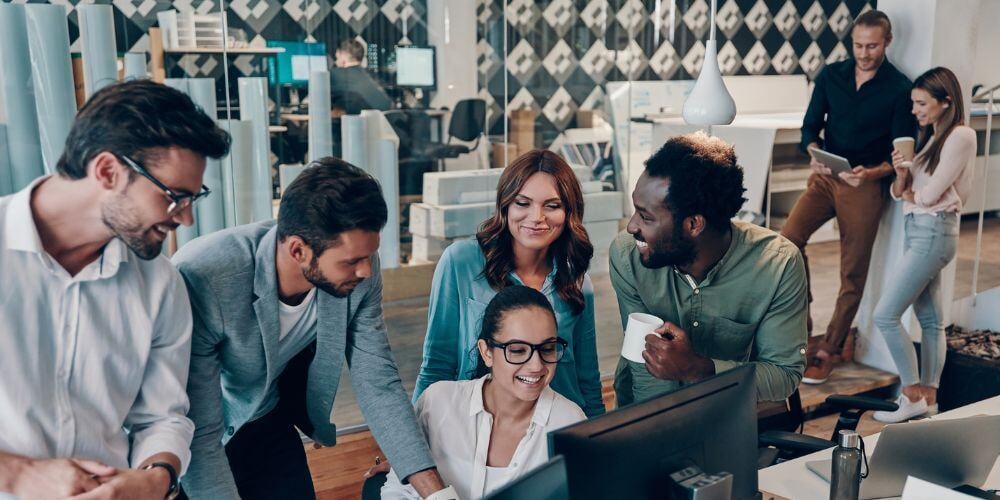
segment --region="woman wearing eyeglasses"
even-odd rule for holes
[[[472,380],[438,382],[423,392],[416,404],[417,417],[428,439],[432,455],[442,477],[463,500],[480,498],[548,460],[547,432],[586,419],[583,411],[575,404],[551,389],[549,385],[562,367],[559,362],[566,354],[566,341],[557,335],[556,317],[548,298],[536,290],[525,286],[513,285],[503,289],[491,300],[484,313],[481,331],[476,342],[477,366]],[[413,487],[403,485],[391,471],[381,491],[383,499],[419,499]]]
[[[475,240],[457,241],[446,249],[435,270],[429,303],[427,332],[424,345],[423,360],[414,391],[414,401],[429,385],[442,380],[472,379],[478,356],[475,347],[484,310],[494,295],[507,286],[524,285],[538,290],[548,298],[554,308],[559,336],[568,341],[567,350],[552,385],[554,390],[583,408],[588,417],[603,413],[594,324],[593,289],[586,271],[594,251],[582,222],[584,208],[581,187],[573,171],[561,157],[549,151],[535,150],[516,158],[504,171],[499,180],[495,214],[484,222]]]

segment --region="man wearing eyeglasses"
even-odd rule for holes
[[[178,476],[186,470],[194,424],[186,417],[188,402],[184,389],[187,380],[192,320],[183,280],[159,251],[169,230],[194,221],[190,205],[208,192],[201,185],[207,157],[218,158],[228,153],[230,138],[183,93],[145,80],[108,86],[93,95],[76,117],[54,175],[38,178],[18,193],[0,199],[0,453],[0,498],[149,498],[169,497],[178,491]]]
[[[283,195],[277,222],[265,221],[225,230],[190,241],[173,258],[189,288],[194,316],[191,369],[188,391],[191,403],[190,417],[195,424],[191,468],[181,484],[190,499],[229,499],[316,498],[299,431],[322,445],[335,445],[337,428],[330,419],[343,368],[347,366],[357,402],[373,435],[404,481],[409,481],[423,498],[452,499],[438,474],[391,355],[381,307],[382,285],[378,262],[379,233],[387,221],[388,210],[376,179],[344,161],[328,157],[312,163],[292,182]]]

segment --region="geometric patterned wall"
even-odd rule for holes
[[[609,81],[694,79],[703,60],[709,25],[710,0],[506,0],[508,57],[504,65],[504,0],[477,0],[479,35],[477,50],[480,88],[491,109],[491,133],[502,133],[501,107],[506,77],[508,110],[531,108],[537,113],[536,129],[547,144],[558,132],[572,125],[577,109],[600,109],[604,96],[603,84]],[[852,20],[861,12],[874,7],[875,1],[857,0],[718,0],[716,36],[721,70],[728,75],[805,74],[812,79],[826,63],[844,59],[850,55],[849,31]]]

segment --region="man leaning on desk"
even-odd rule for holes
[[[383,111],[392,109],[392,101],[378,82],[362,64],[366,54],[365,46],[359,41],[355,39],[344,39],[338,46],[335,52],[335,62],[336,66],[331,72],[331,103],[333,108],[340,109],[347,114],[358,114],[364,109],[373,109]]]
[[[914,135],[916,125],[911,114],[910,80],[886,60],[885,52],[892,40],[890,20],[883,12],[872,10],[858,16],[851,31],[853,58],[827,66],[816,78],[814,90],[804,118],[801,145],[805,153],[811,145],[846,158],[854,168],[853,172],[833,175],[831,170],[815,159],[810,162],[813,170],[806,191],[795,204],[781,232],[801,249],[805,258],[805,246],[812,234],[835,216],[840,229],[841,283],[833,315],[823,340],[816,349],[810,349],[803,383],[822,384],[827,380],[837,357],[841,352],[860,302],[867,276],[872,248],[887,195],[888,179],[894,172],[890,163],[893,138]]]
[[[673,137],[649,159],[631,197],[636,211],[609,249],[611,281],[617,296],[623,328],[627,325],[631,313],[649,313],[667,322],[645,338],[644,363],[621,358],[615,374],[615,390],[619,407],[656,396],[744,364],[754,364],[758,400],[783,400],[796,390],[805,367],[807,285],[803,260],[794,245],[774,232],[747,222],[731,221],[744,202],[743,173],[732,146],[700,133]]]

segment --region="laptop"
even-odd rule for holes
[[[1000,454],[1000,416],[976,416],[962,419],[928,420],[889,425],[882,430],[874,451],[868,456],[869,476],[861,482],[860,499],[873,499],[899,497],[902,493],[906,478],[910,475],[950,488],[966,484],[978,487],[982,486]],[[831,459],[806,462],[807,468],[829,482],[831,474]]]

